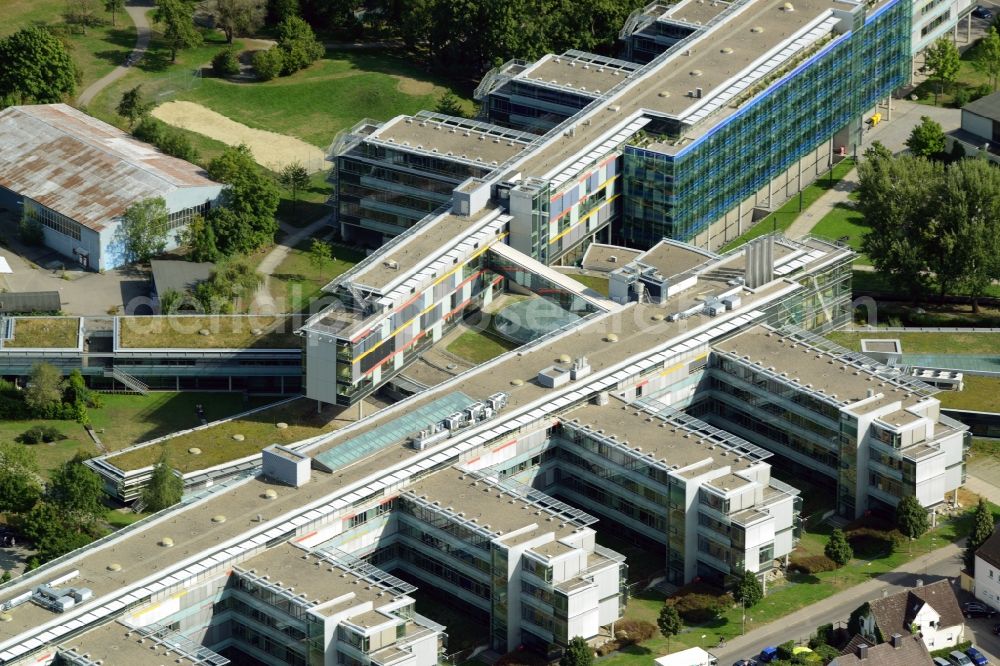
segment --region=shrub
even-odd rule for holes
[[[797,557],[790,562],[788,569],[793,572],[798,572],[806,574],[814,574],[837,569],[837,564],[831,559],[824,555],[817,555],[813,556]]]
[[[969,89],[963,87],[957,90],[954,95],[953,106],[957,108],[963,107],[971,101],[972,93]]]
[[[270,48],[272,49],[257,51],[254,55],[252,61],[253,67],[258,78],[263,81],[267,81],[275,78],[280,75],[284,67],[284,54],[282,50],[278,48]]]
[[[37,425],[30,428],[16,438],[16,441],[25,444],[33,445],[41,442],[48,443],[65,439],[65,436],[56,428],[52,426],[43,426]]]
[[[211,63],[214,72],[220,76],[232,76],[240,73],[240,64],[238,60],[234,49],[230,48],[226,48],[217,53],[212,59]]]
[[[652,623],[640,620],[625,620],[615,623],[615,627],[616,639],[620,631],[626,635],[619,639],[620,643],[638,643],[653,638],[658,632],[657,627]]]
[[[712,620],[727,607],[735,603],[731,595],[720,595],[692,592],[670,598],[669,602],[673,604],[686,624],[700,624]]]
[[[23,217],[19,225],[19,238],[26,244],[32,246],[40,246],[44,244],[44,226],[38,221],[28,217]]]

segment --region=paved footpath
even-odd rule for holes
[[[128,58],[133,64],[138,63],[144,54],[150,41],[151,31],[147,13],[153,8],[151,3],[147,5],[131,4],[125,8],[136,28],[137,33],[136,46]],[[130,67],[122,65],[117,67],[100,79],[88,86],[80,95],[77,100],[78,106],[85,106],[90,103],[95,96],[110,84],[124,76],[130,71]]]
[[[847,620],[851,612],[864,602],[879,597],[883,589],[887,589],[890,594],[915,585],[918,579],[925,578],[928,583],[945,576],[952,577],[958,576],[962,549],[960,545],[954,543],[914,558],[900,567],[802,609],[790,616],[770,623],[731,640],[722,648],[705,647],[718,657],[720,666],[727,666],[742,658],[754,656],[764,647],[779,644],[789,640],[806,641],[819,625]],[[711,629],[707,633],[711,638]]]

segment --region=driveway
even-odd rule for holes
[[[150,24],[146,14],[154,8],[151,2],[131,3],[126,7],[126,11],[136,28],[137,34],[136,45],[129,57],[129,61],[134,65],[142,58],[149,44],[151,35]],[[90,85],[81,93],[77,100],[78,106],[86,106],[103,89],[129,72],[130,66],[120,65],[103,77]]]

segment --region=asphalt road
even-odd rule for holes
[[[919,579],[928,584],[946,577],[951,580],[957,592],[961,550],[955,543],[914,559],[899,569],[889,572],[863,584],[848,589],[796,613],[790,619],[771,623],[750,632],[745,636],[729,641],[725,648],[707,648],[718,657],[721,666],[727,666],[742,658],[754,656],[764,647],[777,645],[789,640],[805,643],[819,625],[827,623],[847,622],[850,613],[864,602],[881,596],[884,589],[889,595],[916,585]],[[975,641],[993,662],[998,662],[995,656],[1000,655],[1000,638],[991,635],[991,626],[1000,620],[969,620],[966,638]],[[972,598],[960,596],[960,601]]]

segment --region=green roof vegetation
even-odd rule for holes
[[[902,346],[902,353],[981,354],[1000,354],[1000,336],[986,333],[918,332],[849,332],[835,331],[827,334],[827,338],[840,345],[856,351],[861,351],[861,339],[898,339]]]
[[[600,276],[579,274],[575,273],[566,273],[567,276],[606,297],[609,295],[609,278]]]
[[[474,364],[481,364],[517,347],[517,344],[503,339],[487,331],[465,331],[446,347],[447,351]]]
[[[155,464],[160,458],[162,452],[166,450],[172,467],[184,473],[206,468],[252,455],[272,444],[289,444],[336,429],[340,425],[335,423],[331,412],[316,414],[316,402],[303,398],[293,400],[215,425],[165,439],[158,444],[140,447],[109,458],[108,462],[125,471],[139,469]],[[288,424],[286,429],[276,427],[280,423]],[[192,454],[189,449],[200,449],[200,453]],[[243,436],[242,442],[233,437],[237,435]]]
[[[170,315],[160,316],[120,317],[119,321],[120,327],[120,346],[126,348],[161,348],[236,349],[252,348],[265,349],[288,349],[301,347],[301,339],[293,334],[292,320],[284,316],[256,315]]]
[[[1000,412],[1000,377],[982,376],[965,374],[963,378],[964,386],[963,391],[943,391],[934,396],[939,399],[943,408],[961,410],[992,412]]]
[[[14,339],[3,342],[3,348],[77,348],[79,343],[79,318],[73,317],[19,317],[15,319]]]

